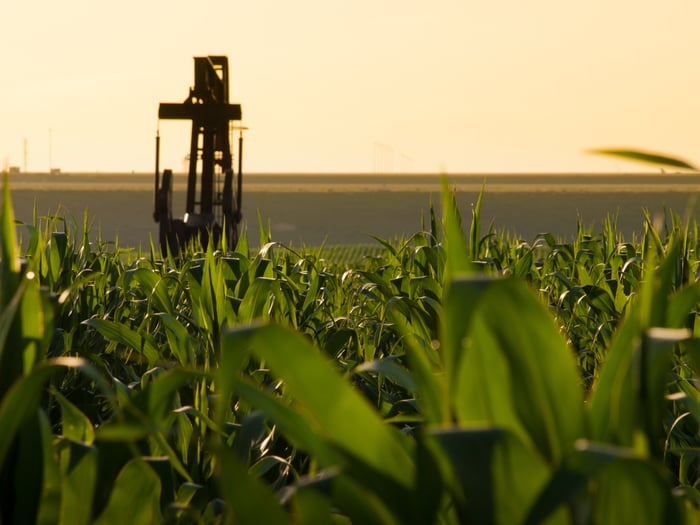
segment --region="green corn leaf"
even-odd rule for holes
[[[390,508],[394,516],[407,520],[411,515],[411,507],[406,505],[414,478],[409,445],[389,426],[383,423],[380,417],[370,406],[333,368],[326,357],[318,352],[299,334],[275,325],[267,325],[248,331],[250,347],[254,355],[268,366],[274,375],[282,379],[286,393],[294,404],[294,410],[284,409],[278,404],[264,403],[270,397],[257,389],[252,393],[247,381],[241,381],[237,388],[238,393],[253,405],[264,410],[286,434],[292,429],[289,439],[314,455],[323,466],[341,466],[348,474],[348,480],[364,485],[370,491],[379,495],[380,506]]]
[[[413,482],[414,470],[410,458],[408,443],[397,433],[387,426],[370,406],[335,370],[328,360],[315,349],[298,333],[273,325],[258,327],[251,335],[251,349],[254,355],[266,363],[275,375],[284,381],[285,389],[295,402],[304,407],[303,413],[310,428],[325,440],[343,452],[365,464],[400,485],[409,486]]]
[[[249,250],[250,252],[247,228],[242,228],[239,236],[238,241],[235,247],[234,253],[240,255],[246,259],[249,257]]]
[[[626,522],[635,523],[680,523],[678,511],[673,500],[666,475],[655,465],[651,464],[632,449],[580,440],[576,444],[576,449],[552,476],[531,507],[526,523],[533,525],[545,522],[556,509],[568,508],[573,522],[616,523]],[[582,490],[593,484],[596,488],[588,498],[581,498]],[[591,521],[591,511],[595,517]]]
[[[218,401],[214,406],[214,420],[219,426],[223,426],[226,418],[230,416],[231,407],[231,400],[234,390],[241,378],[241,374],[248,364],[249,355],[247,351],[250,338],[255,329],[254,325],[245,329],[241,328],[237,330],[227,329],[222,330],[219,364],[215,378],[216,389],[219,397]]]
[[[147,463],[141,459],[137,458],[126,464],[117,477],[106,507],[95,521],[95,525],[106,525],[116,523],[127,523],[135,525],[149,525],[163,521],[160,511],[161,484],[159,477]]]
[[[441,327],[440,347],[447,375],[449,392],[454,396],[456,379],[460,369],[460,363],[464,356],[463,342],[475,312],[484,293],[495,281],[494,279],[479,275],[471,277],[462,277],[451,280],[446,287],[445,292],[443,312]]]
[[[15,351],[22,348],[21,356],[25,373],[32,369],[38,362],[42,360],[53,336],[53,309],[46,295],[40,288],[39,280],[34,273],[30,271],[25,275],[26,286],[23,293],[19,314],[20,335],[21,339],[15,342],[19,348],[15,347]]]
[[[13,285],[13,295],[6,296],[0,316],[0,397],[21,374],[29,372],[43,356],[47,349],[53,334],[52,326],[53,310],[45,294],[40,288],[39,279],[33,271],[29,270],[22,276],[18,275]],[[13,280],[8,273],[7,279],[0,286],[8,285],[8,279]],[[11,351],[5,352],[6,347],[11,347]],[[3,294],[9,290],[3,289]],[[0,262],[3,268],[5,263]]]
[[[583,291],[585,292],[586,302],[595,309],[615,318],[617,317],[617,312],[613,298],[608,290],[598,286],[592,285],[583,286]]]
[[[308,423],[307,418],[292,407],[253,384],[248,380],[242,380],[237,383],[234,391],[273,422],[293,445],[301,450],[309,451],[321,466],[334,466],[342,463],[343,458],[322,435],[318,434]],[[240,443],[247,450],[249,443]]]
[[[302,486],[295,491],[293,502],[293,513],[296,523],[302,523],[310,525],[326,525],[333,512],[331,499],[321,492],[312,488],[306,486]]]
[[[0,428],[4,428],[0,435],[0,465],[4,464],[9,448],[19,429],[35,414],[46,383],[58,367],[42,364],[14,383],[3,398],[0,404]]]
[[[54,373],[63,368],[81,369],[98,384],[98,388],[104,389],[104,382],[83,359],[63,357],[42,362],[27,375],[23,376],[15,382],[2,399],[0,406],[0,423],[4,431],[0,434],[0,465],[2,465],[3,477],[15,478],[16,493],[20,495],[16,502],[2,501],[3,497],[12,497],[11,493],[0,494],[0,508],[9,509],[14,508],[28,518],[39,509],[38,501],[34,500],[42,489],[41,475],[43,470],[41,461],[37,462],[36,450],[42,448],[41,417],[37,411],[46,383]],[[14,450],[14,455],[8,459],[9,450]],[[23,505],[30,505],[27,509],[21,510]],[[45,513],[41,519],[47,519]],[[17,447],[12,449],[14,443]]]
[[[320,298],[319,292],[321,285],[321,277],[318,272],[314,271],[310,278],[310,282],[305,295],[303,304],[301,308],[302,318],[314,315],[317,310],[317,304]]]
[[[558,464],[577,439],[583,436],[585,431],[581,382],[574,359],[545,308],[522,282],[510,279],[493,281],[480,292],[472,319],[467,318],[462,322],[470,324],[465,338],[458,348],[465,354],[459,363],[459,377],[453,400],[461,422],[487,421],[519,433],[523,430],[543,457],[553,464]],[[455,305],[467,305],[474,292],[470,286],[453,287],[451,293],[465,292],[465,298],[455,298],[446,304],[446,315],[451,319],[458,319],[456,314],[448,314],[447,310]],[[490,376],[493,370],[496,380]]]
[[[413,378],[416,385],[416,397],[421,408],[421,412],[427,421],[434,424],[446,424],[450,419],[450,400],[443,365],[432,345],[434,341],[426,341],[417,337],[404,317],[395,310],[391,312],[391,318],[405,342],[405,349]]]
[[[0,216],[0,307],[4,307],[10,300],[19,284],[20,262],[18,257],[14,216],[7,176],[5,174],[3,186],[3,204]]]
[[[134,442],[149,437],[154,430],[152,426],[136,423],[115,423],[110,422],[100,426],[96,431],[96,438],[100,443],[109,442],[119,443],[122,442]]]
[[[171,504],[175,499],[176,495],[175,480],[175,473],[169,456],[150,456],[142,458],[147,464],[156,474],[160,481],[161,489],[160,506],[164,507]],[[192,483],[191,479],[185,482]]]
[[[160,355],[157,349],[153,344],[150,337],[146,337],[129,328],[128,326],[103,319],[88,319],[83,323],[99,332],[103,337],[109,341],[116,342],[126,347],[134,350],[145,357],[151,365],[158,361]]]
[[[653,255],[655,258],[648,262],[653,262],[657,259],[659,259],[663,256],[664,250],[664,243],[654,223],[654,219],[650,215],[648,210],[643,210],[643,213],[645,221],[645,243],[646,245],[643,253],[648,257],[652,255],[650,250],[653,246],[654,250]],[[649,244],[651,241],[651,247]]]
[[[201,293],[199,297],[200,306],[206,313],[212,323],[210,328],[214,341],[218,341],[218,336],[219,328],[224,319],[221,315],[221,307],[225,305],[225,300],[221,299],[219,291],[224,292],[225,286],[220,274],[217,270],[217,266],[213,256],[211,243],[209,243],[207,252],[205,256],[201,286]]]
[[[665,432],[663,424],[666,404],[665,396],[667,388],[668,377],[673,365],[673,356],[676,345],[690,338],[690,331],[686,329],[651,328],[645,335],[643,346],[643,353],[641,363],[641,378],[642,384],[639,413],[642,417],[641,425],[647,437],[651,453],[659,459],[663,459],[664,449]]]
[[[195,349],[198,344],[197,339],[189,333],[186,327],[174,317],[165,313],[154,314],[163,324],[168,342],[168,348],[182,366],[187,366],[195,356]]]
[[[416,387],[415,382],[409,371],[397,364],[395,357],[388,357],[388,358],[363,362],[353,369],[353,373],[358,373],[367,372],[379,374],[388,378],[398,385],[410,392],[416,392]]]
[[[666,374],[671,365],[674,345],[688,338],[690,334],[685,329],[660,329],[667,323],[677,325],[681,314],[676,306],[668,313],[668,299],[674,287],[675,266],[673,261],[680,251],[677,241],[667,248],[668,254],[656,271],[648,271],[639,300],[618,330],[598,379],[594,385],[590,406],[592,435],[593,439],[628,447],[634,446],[638,436],[643,434],[652,453],[658,456],[661,452],[659,425],[666,382]],[[653,265],[656,252],[649,252],[647,265]]]
[[[133,277],[147,292],[157,311],[166,313],[172,316],[174,312],[173,304],[170,296],[168,292],[168,284],[173,279],[168,277],[162,278],[156,273],[150,270],[143,268],[138,268],[132,273]]]
[[[590,407],[591,436],[593,440],[631,447],[633,444],[637,420],[636,411],[636,400],[640,387],[638,370],[641,348],[641,337],[638,333],[638,314],[636,309],[623,323],[616,333],[607,357],[591,394]]]
[[[443,177],[442,187],[443,227],[446,256],[445,278],[448,280],[455,276],[473,272],[469,249],[464,235],[464,231],[462,227],[460,214],[455,200],[455,196],[449,189],[447,179]]]
[[[179,390],[187,385],[195,384],[206,377],[204,373],[197,370],[181,368],[174,368],[158,374],[152,373],[153,379],[127,403],[122,406],[115,419],[100,426],[96,433],[96,438],[101,441],[137,441],[147,436],[151,438],[158,448],[160,454],[168,457],[172,467],[187,481],[193,481],[189,473],[176,453],[168,442],[164,434],[168,432],[173,419],[176,415],[176,400]]]
[[[15,319],[22,303],[27,284],[27,280],[23,280],[20,284],[11,298],[3,305],[3,309],[0,313],[0,363],[2,366],[0,369],[0,397],[17,378],[22,370],[21,355],[17,355],[16,350],[14,355],[5,356],[5,349],[9,346],[16,344],[18,338]]]
[[[271,242],[271,228],[269,222],[266,229],[265,224],[262,214],[258,209],[258,215],[259,237],[259,241],[261,246],[270,242]]]
[[[42,475],[45,468],[42,464],[43,454],[39,453],[42,446],[40,411],[35,409],[17,430],[12,450],[12,454],[5,463],[0,463],[0,470],[3,479],[12,481],[12,491],[4,491],[0,496],[0,519],[7,523],[17,523],[25,520],[31,524],[36,518],[43,489]]]
[[[151,425],[151,429],[156,428],[171,416],[172,411],[175,407],[175,399],[179,390],[187,385],[196,385],[207,376],[199,370],[177,367],[165,371],[157,370],[162,373],[152,374],[153,378],[146,386],[131,399],[131,405],[125,412],[129,412],[136,407],[146,418],[142,420],[147,422]]]
[[[373,486],[354,479],[348,476],[338,476],[333,480],[332,493],[332,498],[342,513],[348,517],[351,523],[360,523],[370,525],[399,525],[403,523],[411,523],[413,518],[418,518],[414,513],[401,520],[391,513],[384,502],[385,496],[381,491],[374,490]],[[406,497],[404,501],[404,509],[410,509],[409,504],[414,502]]]
[[[667,245],[665,255],[655,273],[650,275],[645,296],[651,299],[646,307],[650,313],[648,322],[650,326],[673,328],[683,326],[693,310],[694,305],[689,298],[678,299],[686,294],[697,295],[698,291],[693,294],[692,289],[698,286],[697,282],[687,287],[679,269],[680,263],[684,258],[682,242],[678,239],[673,239]],[[673,303],[680,301],[678,305]]]
[[[657,153],[640,150],[630,149],[597,149],[589,151],[589,153],[616,157],[628,160],[650,164],[687,169],[697,171],[697,168],[685,161],[676,157],[672,157]]]
[[[63,437],[72,441],[80,443],[91,444],[94,440],[95,434],[93,425],[89,418],[55,389],[52,389],[52,395],[58,402],[61,408]]]
[[[273,525],[292,523],[290,519],[279,504],[270,488],[260,480],[250,475],[244,465],[232,451],[223,448],[218,451],[219,465],[217,475],[221,492],[228,505],[226,511],[229,523],[263,523]]]
[[[56,523],[56,517],[60,514],[62,486],[59,466],[56,460],[55,450],[53,442],[54,437],[50,425],[48,418],[43,411],[39,411],[39,424],[42,447],[42,462],[44,467],[42,472],[43,486],[37,517],[36,525],[52,525]]]
[[[549,469],[544,461],[534,453],[513,434],[505,430],[496,428],[454,428],[430,429],[429,434],[437,442],[433,449],[445,477],[455,496],[461,523],[484,523],[501,524],[522,523],[541,490],[545,487],[549,476]],[[556,522],[564,523],[560,518]]]
[[[271,314],[270,301],[281,294],[280,285],[279,280],[268,277],[257,277],[248,289],[242,299],[239,309],[239,318],[241,322],[250,322],[260,319],[269,319]]]
[[[175,503],[179,505],[184,506],[188,505],[196,495],[198,491],[202,490],[204,486],[192,483],[186,482],[180,485],[177,490],[175,499]]]
[[[470,251],[471,261],[475,262],[479,260],[479,253],[481,234],[480,236],[481,228],[481,208],[484,191],[484,186],[483,184],[475,206],[473,206],[472,213],[472,221],[470,227]]]
[[[91,523],[92,506],[93,496],[97,482],[97,449],[92,445],[66,440],[60,446],[61,475],[62,479],[62,491],[60,515],[59,523],[72,524],[87,524]]]
[[[591,402],[591,420],[594,439],[629,447],[634,446],[636,432],[645,432],[646,444],[657,457],[661,456],[663,448],[663,437],[662,418],[668,373],[671,366],[674,346],[690,336],[686,329],[651,329],[644,335],[635,337],[633,322],[628,321],[618,335],[595,388]]]
[[[3,430],[0,434],[0,466],[4,463],[11,444],[18,429],[30,418],[35,414],[46,383],[56,371],[67,368],[80,370],[96,384],[103,395],[109,395],[110,390],[106,385],[104,380],[84,359],[71,357],[62,357],[43,361],[28,374],[15,382],[0,403],[0,426]]]
[[[661,471],[653,464],[642,459],[630,458],[630,459],[614,461],[603,470],[597,481],[598,489],[593,507],[592,523],[613,523],[658,524],[679,525],[690,522],[683,519],[669,489],[670,481],[665,473]]]
[[[513,270],[513,276],[517,278],[525,279],[532,273],[533,255],[534,247],[528,250],[522,258],[518,260]]]

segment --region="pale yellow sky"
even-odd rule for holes
[[[158,102],[182,102],[193,80],[193,55],[228,54],[232,79],[231,100],[241,103],[247,132],[244,161],[246,172],[386,171],[447,172],[516,171],[635,171],[640,165],[584,154],[587,149],[599,147],[636,147],[678,155],[700,165],[696,129],[700,114],[700,60],[700,3],[696,0],[589,0],[583,3],[558,0],[463,0],[243,1],[126,0],[109,3],[86,0],[5,1],[0,7],[0,72],[0,159],[4,165],[24,166],[23,145],[27,139],[27,170],[47,171],[51,141],[52,165],[67,171],[152,171]],[[189,146],[187,123],[161,122],[163,149],[160,166],[180,170]]]

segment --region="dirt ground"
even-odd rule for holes
[[[334,177],[306,176],[290,182],[290,176],[247,178],[250,184],[244,187],[243,212],[252,246],[259,243],[258,216],[271,227],[273,240],[292,245],[349,244],[372,242],[370,234],[389,239],[408,236],[420,230],[422,217],[427,217],[431,201],[439,208],[440,196],[439,179],[420,179],[414,176],[393,179],[396,185],[368,176],[361,180],[347,176]],[[652,215],[661,215],[666,208],[685,216],[689,213],[695,217],[700,210],[694,193],[700,182],[697,176],[683,176],[675,182],[645,175],[632,179],[572,176],[528,178],[521,176],[488,180],[482,206],[482,233],[493,222],[495,230],[506,230],[528,241],[541,231],[562,237],[574,237],[578,219],[598,232],[606,215],[616,216],[619,230],[628,238],[643,227],[642,209],[648,209]],[[159,227],[153,220],[153,191],[149,176],[99,177],[99,184],[94,177],[66,177],[61,181],[24,178],[10,183],[16,218],[30,223],[35,205],[38,215],[58,214],[77,224],[81,233],[84,210],[88,210],[91,238],[96,239],[99,231],[103,240],[112,241],[118,237],[120,246],[147,246],[151,234],[156,241]],[[456,180],[457,197],[467,229],[470,221],[470,207],[476,202],[483,180],[476,176]],[[176,216],[181,216],[184,209],[184,190],[177,184],[173,204]]]

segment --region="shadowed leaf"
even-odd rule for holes
[[[134,459],[125,466],[120,472],[106,508],[95,523],[100,524],[123,523],[148,525],[161,522],[160,506],[161,482],[154,470],[145,462],[140,459]]]

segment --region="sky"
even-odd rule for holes
[[[0,158],[3,167],[18,166],[27,171],[45,171],[54,166],[66,172],[153,172],[158,102],[183,102],[193,81],[193,56],[228,55],[231,101],[242,105],[245,134],[244,168],[245,172],[519,172],[638,171],[645,166],[587,153],[591,148],[628,147],[667,153],[700,165],[697,131],[700,114],[700,30],[700,3],[695,0],[589,0],[585,2],[554,0],[409,0],[185,1],[4,0],[0,6]],[[160,121],[161,166],[180,171],[189,147],[189,126],[186,122]]]

